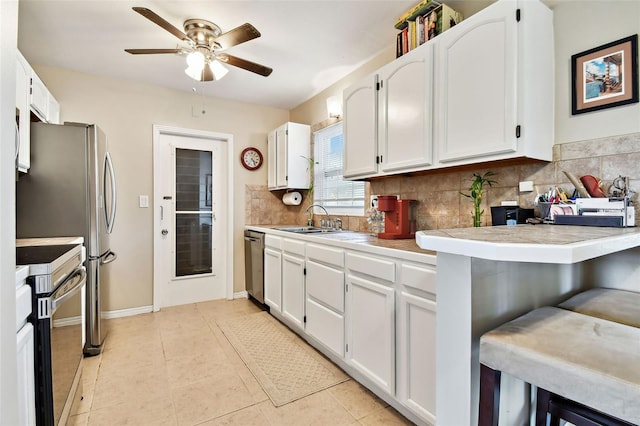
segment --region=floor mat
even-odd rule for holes
[[[276,407],[283,405],[348,380],[349,376],[317,352],[305,342],[266,312],[260,312],[253,314],[228,320],[218,323],[220,328]]]

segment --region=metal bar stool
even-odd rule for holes
[[[538,403],[536,409],[536,425],[542,426],[547,424],[547,416],[550,412],[551,425],[558,425],[561,418],[577,425],[640,425],[640,328],[634,327],[555,307],[545,307],[534,310],[483,335],[480,341],[480,360],[481,366],[479,420],[481,426],[498,424],[500,389],[500,374],[504,372],[538,387]]]

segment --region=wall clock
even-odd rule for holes
[[[243,150],[240,157],[241,162],[244,167],[248,170],[257,170],[263,163],[263,156],[261,152],[257,148],[253,147],[248,147]]]

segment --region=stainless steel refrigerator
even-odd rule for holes
[[[99,354],[107,332],[101,317],[103,300],[109,285],[108,265],[118,257],[111,249],[109,237],[113,229],[117,202],[116,181],[112,162],[107,147],[107,138],[103,131],[95,125],[76,123],[67,123],[60,125],[41,123],[31,123],[31,167],[28,173],[20,176],[16,188],[16,238],[82,236],[87,250],[85,264],[87,271],[86,296],[86,335],[84,353],[89,356]]]

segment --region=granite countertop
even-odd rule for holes
[[[640,246],[640,229],[633,227],[627,228],[596,227],[540,224],[534,225],[499,226],[488,227],[419,231],[416,235],[417,244],[424,249],[492,260],[550,263],[573,263]]]
[[[288,225],[247,225],[245,228],[263,232],[268,231],[269,233],[283,237],[291,237],[305,240],[311,242],[316,241],[320,239],[324,242],[330,242],[334,245],[345,247],[366,249],[375,253],[382,254],[388,249],[401,251],[410,253],[414,253],[419,256],[426,255],[435,256],[435,251],[419,247],[414,238],[410,239],[401,239],[395,240],[381,239],[374,235],[363,232],[350,231],[346,230],[337,232],[315,233],[304,234],[277,230],[276,228],[285,227]]]

